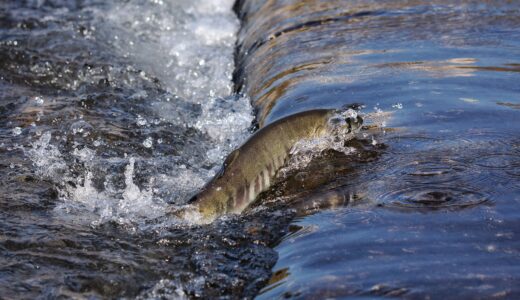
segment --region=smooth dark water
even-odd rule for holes
[[[317,107],[338,107],[351,103],[362,103],[370,124],[380,128],[365,131],[367,141],[373,140],[375,154],[362,158],[350,172],[342,172],[327,180],[331,188],[310,192],[313,199],[325,199],[333,193],[353,199],[348,206],[297,218],[291,224],[292,231],[274,248],[280,255],[270,283],[259,295],[260,299],[345,297],[350,296],[429,298],[517,298],[520,292],[520,245],[518,241],[520,208],[520,110],[520,76],[519,69],[520,5],[510,1],[460,2],[440,1],[322,1],[243,1],[241,9],[245,24],[239,36],[240,49],[237,74],[255,106],[259,107],[257,117],[260,123],[267,123],[292,113]],[[306,189],[306,182],[319,175],[320,164],[302,172],[301,188]],[[350,162],[333,162],[330,170],[343,170]]]
[[[0,289],[2,298],[90,297],[95,298],[253,298],[396,297],[419,298],[516,298],[520,296],[520,119],[520,5],[513,1],[266,1],[239,1],[234,5],[238,18],[230,11],[234,1],[9,1],[0,3]],[[261,201],[241,216],[226,216],[207,226],[184,223],[169,214],[170,206],[179,205],[214,175],[224,157],[249,135],[254,113],[259,126],[303,110],[338,107],[358,102],[367,125],[357,138],[346,143],[346,153],[330,150],[293,160],[280,175],[274,187],[261,196]],[[234,88],[244,96],[231,95]]]

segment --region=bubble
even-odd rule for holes
[[[147,120],[145,119],[140,115],[138,115],[137,120],[137,122],[136,122],[138,126],[145,126],[147,124]]]
[[[102,141],[98,139],[99,140],[95,140],[93,143],[93,146],[96,147],[98,147],[102,145],[103,143]]]
[[[13,136],[17,136],[21,134],[22,133],[22,129],[19,127],[15,127],[14,129],[13,127],[12,134]]]
[[[39,105],[43,105],[45,101],[44,98],[43,98],[39,96],[35,96],[32,100],[33,101],[37,104]]]
[[[144,143],[142,143],[144,147],[149,148],[151,148],[153,145],[153,139],[150,137],[149,137],[145,139],[146,140],[142,142]]]
[[[87,121],[81,120],[76,122],[75,122],[70,126],[70,130],[71,130],[73,134],[86,134],[94,129],[93,128]]]

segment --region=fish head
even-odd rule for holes
[[[361,128],[363,123],[363,119],[358,115],[354,117],[346,117],[345,120],[347,124],[346,126],[349,132],[352,133],[358,132]]]
[[[348,109],[341,111],[336,111],[329,117],[328,122],[328,128],[331,133],[340,135],[351,134],[358,132],[361,128],[363,123],[363,119],[359,116],[356,110],[352,109]]]
[[[196,208],[200,214],[201,218],[205,220],[208,224],[219,216],[225,214],[229,211],[230,199],[229,192],[224,188],[219,187],[217,182],[211,182],[208,186],[204,187],[202,191],[192,197],[188,202],[188,203]]]

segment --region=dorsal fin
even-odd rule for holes
[[[237,150],[232,151],[225,160],[224,162],[224,166],[229,166],[239,155],[239,149],[235,149]]]
[[[217,179],[223,176],[227,167],[233,163],[239,155],[239,149],[236,149],[229,154],[225,160],[222,166],[218,172],[215,177],[215,179]]]

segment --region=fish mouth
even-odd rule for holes
[[[347,124],[349,132],[355,132],[359,131],[362,126],[363,122],[363,119],[358,115],[359,116],[351,117],[347,117],[345,120]]]
[[[328,120],[328,130],[329,134],[338,138],[347,137],[360,131],[363,123],[363,119],[358,115],[353,115],[351,114],[347,116],[343,115],[338,115],[334,116]]]
[[[344,133],[356,133],[361,129],[363,124],[363,120],[359,113],[360,109],[364,107],[362,104],[354,103],[356,104],[352,104],[346,105],[339,109],[336,109],[332,116],[329,120],[329,126],[334,129],[338,130],[338,129]]]
[[[356,110],[350,108],[344,111],[340,110],[335,111],[332,115],[328,120],[328,126],[331,133],[345,134],[354,133],[358,132],[361,128],[363,123],[363,120]]]

